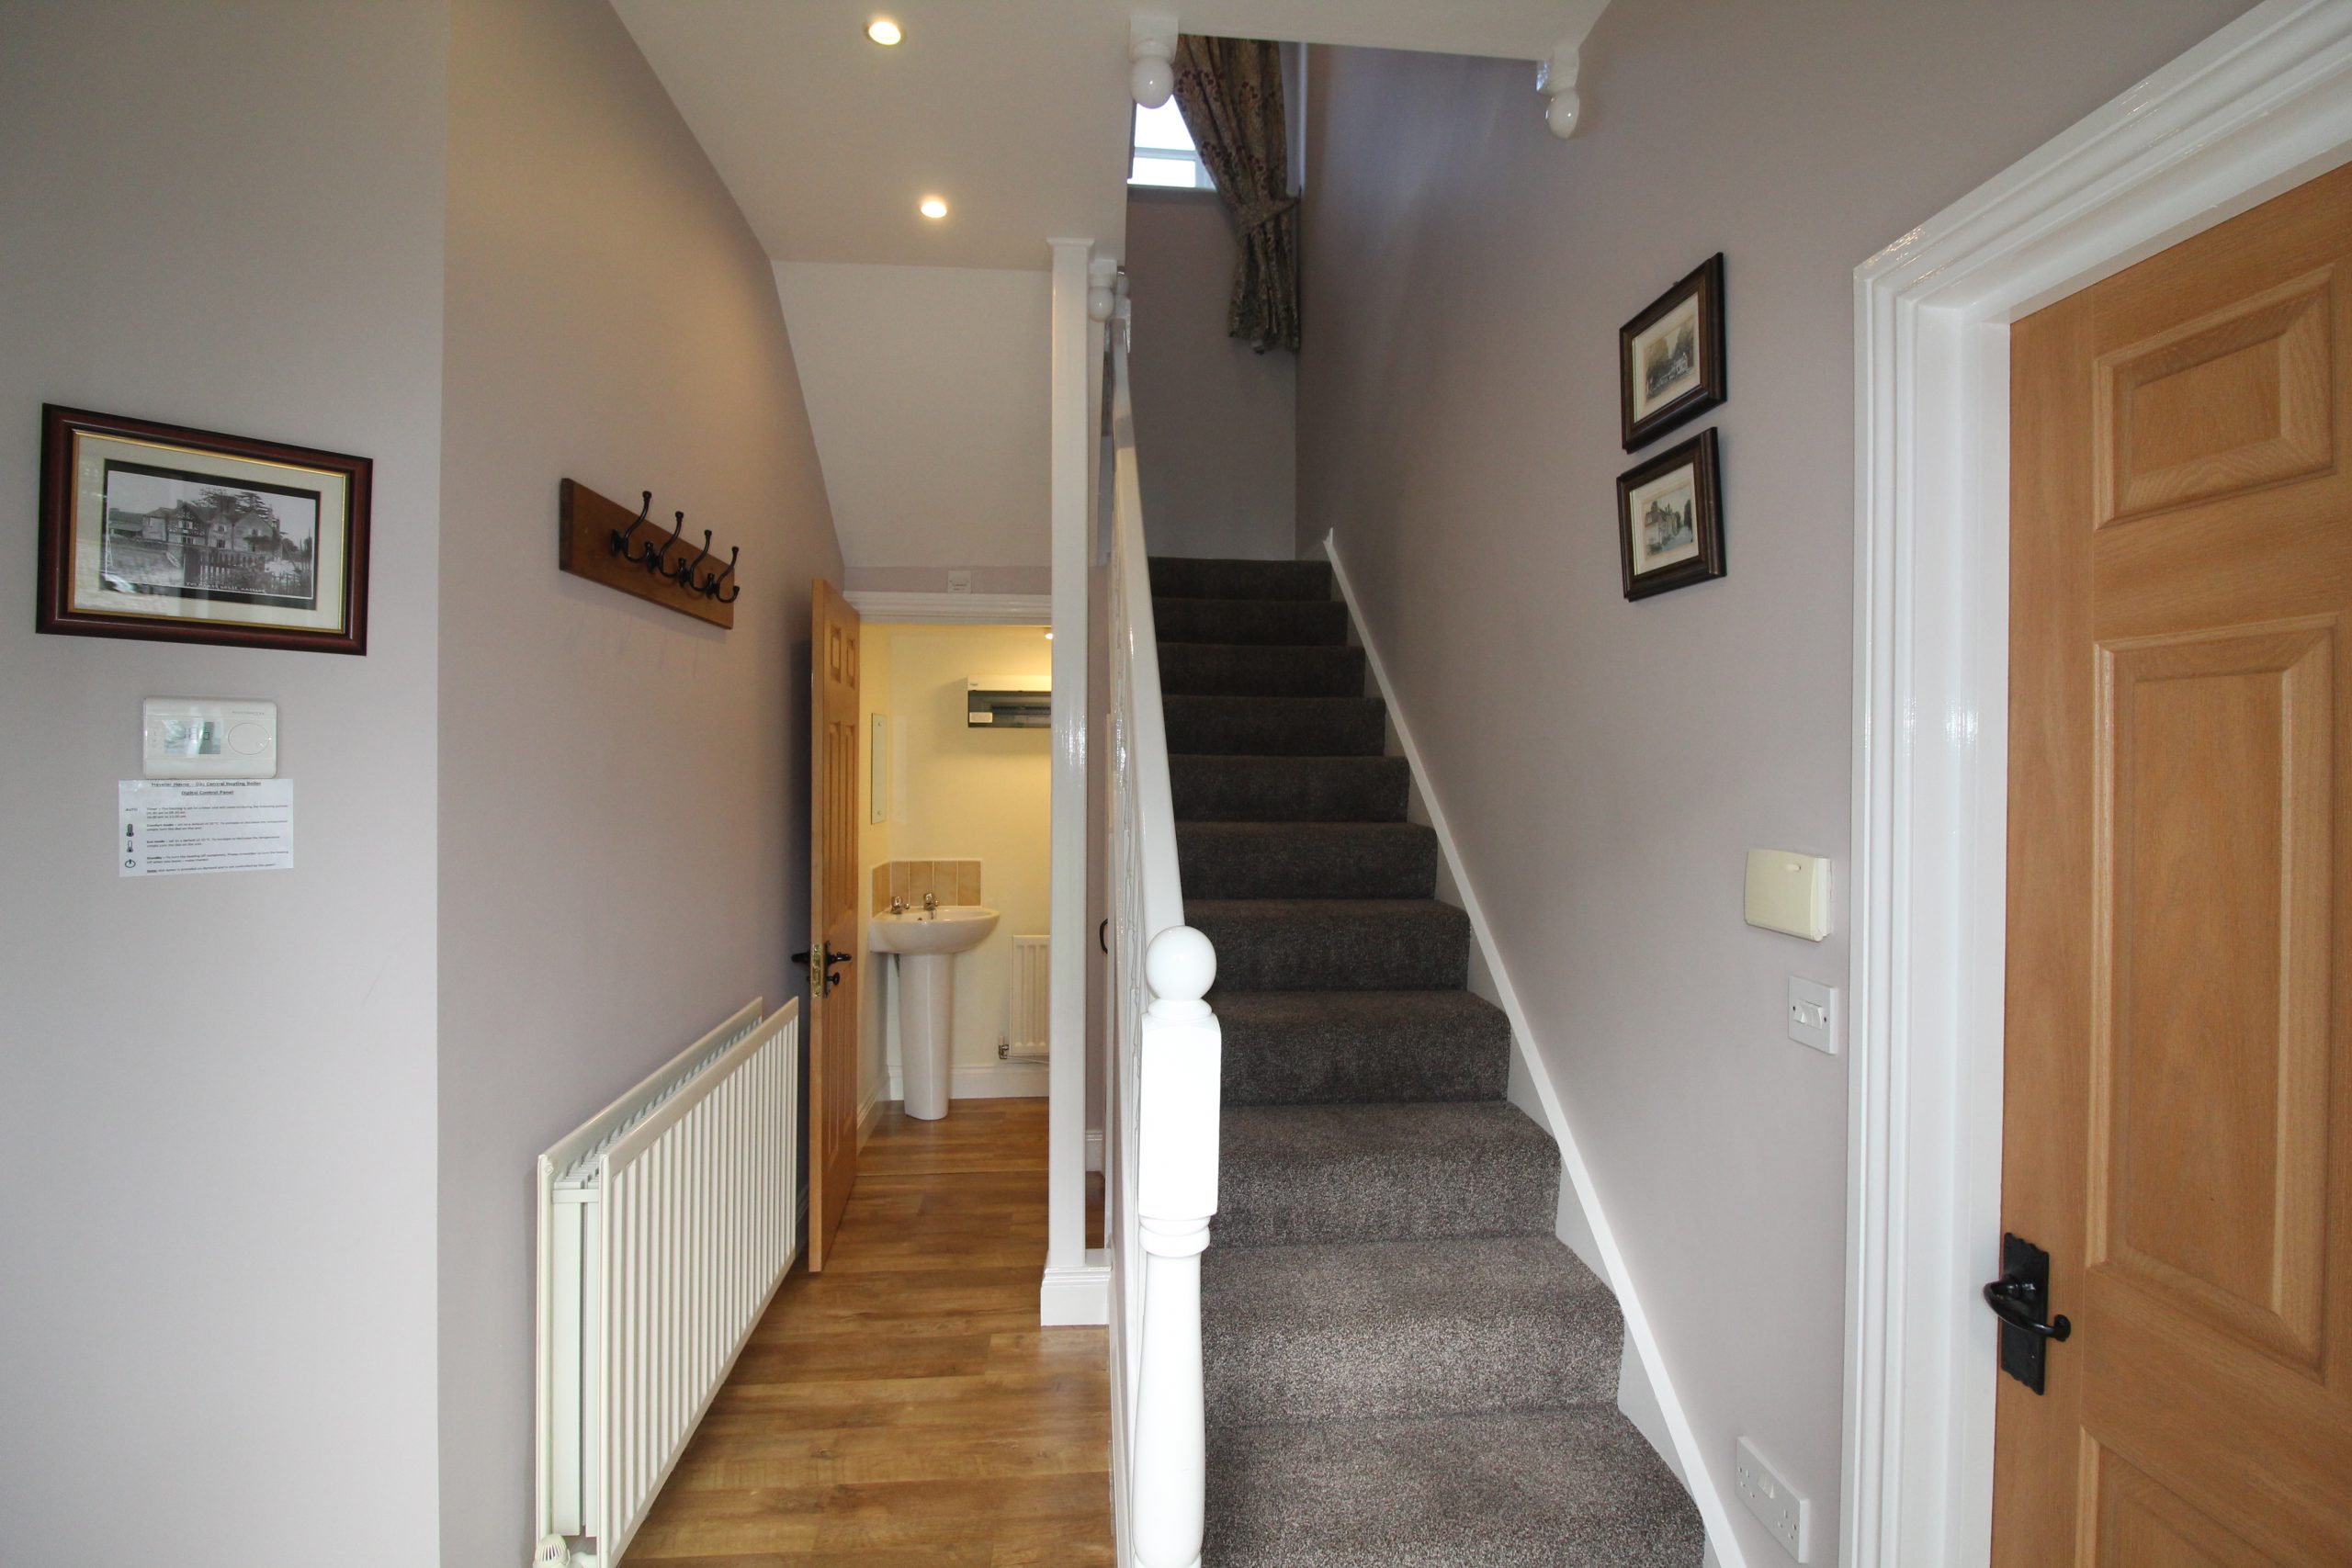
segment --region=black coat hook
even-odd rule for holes
[[[616,530],[610,532],[610,547],[613,553],[628,560],[636,561],[643,558],[632,553],[629,540],[636,531],[647,522],[650,513],[651,491],[643,492],[640,512],[626,532]]]
[[[673,571],[664,573],[683,587],[692,588],[695,571],[709,556],[709,547],[712,536],[712,530],[705,530],[702,548],[693,559],[684,562]]]
[[[731,592],[721,594],[718,590],[734,570],[741,547],[731,547],[728,565],[718,573],[709,577],[699,585],[701,592],[721,604],[730,604],[741,595],[740,582]]]
[[[684,528],[684,513],[682,510],[675,513],[675,525],[669,538],[650,550],[642,559],[648,570],[659,575],[668,575],[668,570],[664,564],[669,550],[677,545]]]

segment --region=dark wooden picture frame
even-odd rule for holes
[[[36,630],[44,633],[365,655],[372,461],[365,457],[53,405],[44,405]],[[158,503],[144,513],[113,505],[119,478],[136,499]],[[83,475],[94,464],[105,476],[94,506]],[[120,455],[100,457],[82,451],[85,438]],[[285,470],[279,482],[254,475],[256,467]]]
[[[1725,401],[1724,255],[1719,252],[1669,288],[1620,329],[1621,422],[1623,448],[1629,452]],[[1670,339],[1660,340],[1656,330],[1675,317],[1680,327]],[[1658,401],[1646,383],[1660,378]],[[1637,374],[1645,386],[1637,398]]]
[[[1726,575],[1721,510],[1721,486],[1717,433],[1712,427],[1626,471],[1618,480],[1621,558],[1624,598],[1634,601]],[[1636,526],[1649,528],[1655,520],[1634,517],[1636,497],[1683,469],[1691,470],[1688,510],[1679,524],[1691,535],[1687,542],[1670,542],[1667,547],[1677,558],[1666,564],[1637,570]],[[1672,516],[1674,490],[1652,494],[1644,506],[1659,505],[1664,515]]]

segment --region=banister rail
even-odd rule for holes
[[[1108,474],[1111,820],[1114,1032],[1109,1065],[1106,1231],[1114,1254],[1114,1486],[1122,1561],[1148,1568],[1197,1568],[1204,1538],[1205,1461],[1199,1266],[1216,1204],[1221,1031],[1205,996],[1215,979],[1216,955],[1207,936],[1185,924],[1127,373],[1127,302],[1122,298],[1109,333],[1106,375],[1110,416],[1104,456]]]

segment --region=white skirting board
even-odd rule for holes
[[[1555,1234],[1616,1292],[1625,1326],[1625,1354],[1621,1369],[1620,1408],[1684,1482],[1700,1511],[1709,1538],[1708,1562],[1723,1568],[1747,1568],[1725,1506],[1663,1363],[1663,1356],[1602,1209],[1549,1072],[1532,1046],[1532,1030],[1495,946],[1479,901],[1463,873],[1460,856],[1358,599],[1352,590],[1333,534],[1327,534],[1322,544],[1408,772],[1414,811],[1434,830],[1440,851],[1439,896],[1464,910],[1473,933],[1469,989],[1502,1009],[1510,1022],[1514,1046],[1509,1098],[1550,1131],[1563,1154],[1564,1176]]]
[[[952,1065],[950,1075],[950,1100],[1005,1098],[1045,1098],[1048,1091],[1048,1064],[1044,1059]],[[887,1099],[893,1100],[904,1100],[902,1070],[894,1063],[888,1074]]]
[[[1087,1249],[1082,1265],[1061,1268],[1047,1266],[1041,1283],[1040,1317],[1041,1326],[1088,1326],[1107,1325],[1110,1317],[1111,1253],[1105,1248]]]

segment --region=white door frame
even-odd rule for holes
[[[1854,808],[1847,1350],[1839,1560],[1850,1568],[1977,1568],[1990,1559],[1996,1337],[1976,1287],[1997,1273],[2002,1094],[2007,772],[2008,323],[2352,158],[2352,0],[2268,0],[1856,269],[1857,462]]]
[[[1111,1266],[1108,1250],[1085,1247],[1086,1206],[1087,951],[1093,935],[1086,916],[1090,859],[1088,718],[1089,588],[1094,523],[1090,466],[1100,442],[1096,389],[1103,338],[1088,312],[1091,239],[1051,238],[1050,442],[1049,461],[1052,656],[1051,865],[1049,874],[1048,1240],[1040,1293],[1040,1321],[1044,1325],[1107,1324],[1109,1315]]]

